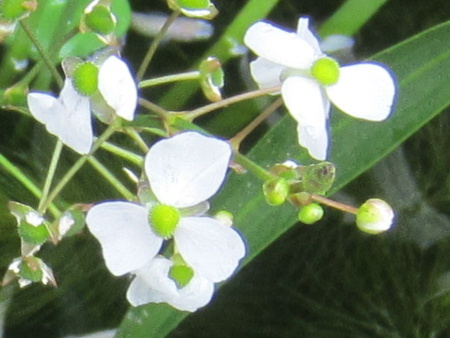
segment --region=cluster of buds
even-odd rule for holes
[[[326,205],[356,215],[356,225],[362,231],[371,234],[377,234],[390,229],[394,221],[395,214],[389,204],[380,199],[369,199],[358,208],[343,204],[324,197],[331,187],[334,181],[335,175],[335,168],[333,164],[328,162],[321,162],[317,164],[303,166],[291,161],[287,161],[273,166],[271,171],[275,178],[266,181],[263,186],[263,192],[268,204],[272,206],[280,205],[287,201],[299,208],[298,216],[298,220],[305,224],[312,224],[322,219],[324,212],[322,205]]]

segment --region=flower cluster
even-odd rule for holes
[[[363,62],[341,67],[336,61],[323,53],[318,40],[308,28],[309,22],[308,18],[299,18],[297,33],[290,33],[265,22],[257,22],[248,29],[244,38],[245,44],[259,56],[256,60],[251,63],[251,73],[260,88],[268,88],[281,85],[281,92],[284,102],[293,118],[298,122],[298,140],[300,145],[308,149],[310,155],[319,160],[323,160],[327,157],[328,143],[327,121],[329,117],[330,102],[346,113],[354,117],[374,121],[384,120],[390,113],[395,94],[395,85],[392,76],[384,66],[373,62]]]
[[[141,204],[117,201],[105,202],[95,205],[89,210],[86,220],[89,229],[100,242],[107,267],[116,276],[132,272],[135,277],[128,290],[127,297],[131,304],[135,306],[151,302],[165,302],[180,310],[193,311],[209,302],[213,293],[213,284],[227,279],[235,270],[239,261],[245,254],[244,242],[234,229],[213,218],[203,215],[208,209],[207,200],[218,191],[225,177],[231,154],[230,146],[226,142],[194,132],[185,132],[168,139],[161,140],[152,147],[145,158],[145,173],[149,188],[140,188]],[[173,243],[173,249],[160,251],[166,241]]]

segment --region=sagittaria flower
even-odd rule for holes
[[[286,31],[265,22],[258,22],[252,25],[247,31],[244,38],[245,44],[260,57],[250,64],[252,76],[261,89],[280,85],[283,99],[291,115],[298,123],[298,134],[299,144],[307,149],[312,157],[322,161],[326,158],[328,145],[327,122],[329,117],[330,101],[342,111],[354,117],[374,121],[380,121],[386,119],[390,113],[395,94],[395,85],[392,76],[384,66],[374,62],[362,62],[340,67],[336,61],[322,52],[318,40],[308,28],[309,22],[308,18],[300,18],[296,33]]]
[[[227,142],[195,132],[186,132],[158,142],[151,148],[145,159],[145,173],[156,201],[143,205],[129,202],[116,201],[100,203],[91,208],[87,214],[86,222],[91,233],[99,240],[107,267],[115,276],[132,272],[142,276],[142,268],[151,262],[159,252],[164,241],[173,238],[175,254],[179,254],[188,267],[197,275],[215,283],[227,279],[234,271],[245,252],[245,245],[239,234],[232,228],[211,217],[198,215],[199,210],[205,211],[206,200],[216,193],[223,183],[231,155],[231,148]],[[142,304],[139,300],[133,299],[132,304]]]
[[[71,75],[66,77],[63,87],[58,98],[50,94],[38,92],[30,92],[27,97],[28,106],[31,114],[34,118],[45,125],[48,132],[59,138],[64,144],[80,154],[86,154],[90,151],[93,141],[93,133],[91,121],[92,99],[92,93],[80,93],[80,88],[76,86],[81,84],[82,91],[87,88],[99,94],[107,105],[116,115],[128,120],[133,120],[137,101],[137,87],[126,64],[116,56],[109,56],[102,64],[99,69],[93,64],[89,62],[83,63],[79,69],[81,73],[76,79]],[[92,75],[92,81],[86,81],[86,72]],[[77,81],[78,77],[82,81]]]

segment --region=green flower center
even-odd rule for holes
[[[327,57],[323,57],[325,58],[318,59],[313,65],[311,69],[311,74],[320,84],[325,85],[330,85],[334,84],[338,81],[340,72],[339,69],[339,64],[334,59]]]
[[[178,224],[180,219],[180,215],[178,210],[171,206],[163,204],[158,204],[151,209],[149,216],[149,221],[155,233],[164,238],[170,238],[175,230]]]
[[[176,283],[178,288],[180,289],[187,285],[191,280],[193,277],[194,273],[193,269],[188,266],[184,265],[172,265],[169,271],[169,277]]]
[[[73,73],[72,77],[72,81],[75,88],[79,93],[86,96],[90,96],[94,94],[97,90],[98,86],[98,71],[99,71],[97,66],[91,62],[84,62],[77,66]]]

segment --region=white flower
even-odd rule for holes
[[[145,206],[127,202],[107,202],[98,204],[91,208],[87,215],[86,221],[89,229],[100,242],[107,267],[115,276],[131,272],[135,273],[149,263],[159,252],[165,238],[173,238],[176,251],[196,274],[212,282],[221,282],[232,274],[245,253],[245,246],[240,236],[234,229],[223,224],[211,217],[186,215],[193,207],[204,204],[206,200],[216,193],[224,180],[231,154],[229,143],[194,132],[186,132],[156,143],[150,150],[145,159],[145,170],[151,189],[157,200],[156,204]],[[134,303],[140,302],[134,298]]]
[[[166,258],[160,257],[156,257],[146,265],[135,272],[136,276],[133,280],[127,292],[127,298],[134,307],[148,303],[167,303],[180,310],[193,312],[209,303],[212,297],[214,289],[214,283],[194,272],[194,275],[187,285],[181,288],[177,287],[176,282],[169,277],[170,268],[174,265],[172,261]]]
[[[395,85],[392,77],[388,70],[382,66],[373,62],[363,62],[347,66],[339,67],[337,63],[322,52],[317,39],[309,29],[307,18],[299,18],[297,33],[291,33],[273,26],[265,22],[257,22],[248,29],[244,38],[245,44],[260,57],[251,63],[251,74],[261,89],[280,85],[283,99],[289,111],[298,124],[298,136],[300,145],[307,148],[311,156],[322,161],[326,158],[328,144],[327,121],[329,117],[330,101],[342,111],[354,117],[374,121],[384,120],[390,113],[395,93]]]
[[[28,106],[32,116],[45,125],[48,132],[59,138],[64,144],[80,154],[87,154],[91,149],[93,141],[93,133],[91,121],[91,103],[89,97],[79,94],[73,85],[72,79],[68,77],[64,80],[64,85],[58,98],[46,93],[34,92],[29,93],[27,97]],[[133,120],[137,101],[137,89],[129,70],[125,63],[115,56],[109,56],[100,67],[98,77],[98,88],[105,101],[115,112],[119,116],[128,120]]]

